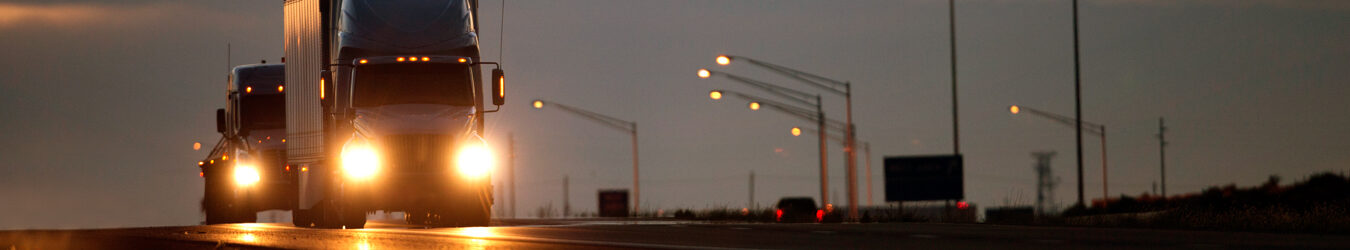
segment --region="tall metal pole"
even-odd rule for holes
[[[866,184],[867,204],[870,206],[874,205],[873,201],[872,190],[873,188],[872,183],[872,179],[871,162],[872,158],[870,152],[870,143],[864,142],[863,145],[865,160]]]
[[[753,170],[750,171],[749,180],[749,198],[747,206],[747,208],[752,209],[756,209],[754,201],[754,197],[755,191],[754,192],[755,182],[755,175]]]
[[[1102,169],[1103,191],[1103,204],[1107,204],[1110,197],[1108,189],[1109,188],[1107,174],[1108,176],[1107,167],[1107,154],[1106,131],[1106,127],[1102,124],[1100,133],[1101,139],[1102,161]]]
[[[846,175],[847,183],[846,192],[848,193],[849,219],[854,221],[859,217],[858,212],[858,194],[857,189],[858,185],[857,180],[858,179],[856,167],[857,163],[856,140],[855,128],[851,118],[851,84],[845,82],[846,116],[846,143],[845,148],[846,156]]]
[[[954,14],[954,0],[949,0],[949,12],[950,44],[951,80],[952,81],[951,88],[952,99],[953,139],[954,154],[959,155],[960,153],[959,140],[959,125],[958,106],[957,83],[957,68],[956,45],[956,28]]]
[[[514,134],[508,134],[508,165],[507,170],[509,190],[509,207],[508,214],[510,218],[515,218],[516,202],[516,188],[515,184],[516,178],[515,171],[515,160],[516,156],[515,151]]]
[[[1084,201],[1083,166],[1082,126],[1081,97],[1081,84],[1080,68],[1078,14],[1078,0],[1073,0],[1072,3],[1073,34],[1074,38],[1073,44],[1074,50],[1074,79],[1075,99],[1076,141],[1077,145],[1076,149],[1077,159],[1077,200],[1079,205],[1085,205]]]
[[[569,176],[565,175],[563,181],[563,190],[562,188],[563,195],[562,200],[563,198],[563,217],[565,218],[570,216],[570,210],[569,187]]]
[[[829,203],[828,192],[828,159],[826,125],[826,120],[825,115],[821,106],[821,97],[816,94],[817,123],[818,127],[819,145],[820,175],[821,207],[825,207]]]
[[[1159,131],[1158,136],[1159,140],[1160,160],[1161,191],[1161,195],[1165,200],[1166,196],[1166,179],[1165,156],[1165,145],[1166,147],[1165,132],[1164,120],[1161,116],[1159,119]]]
[[[631,125],[632,145],[633,159],[633,188],[634,192],[633,196],[634,200],[633,202],[634,206],[634,215],[638,215],[640,207],[639,163],[638,142],[637,123],[633,122]]]

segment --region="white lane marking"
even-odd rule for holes
[[[939,237],[935,235],[925,234],[913,234],[909,236],[913,238],[926,238],[928,239],[937,238]]]

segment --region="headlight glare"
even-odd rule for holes
[[[456,156],[456,165],[459,173],[463,176],[476,179],[486,176],[492,169],[495,163],[492,153],[486,146],[479,144],[470,144],[460,149]]]
[[[234,178],[237,185],[242,186],[247,186],[252,185],[260,181],[260,176],[257,168],[250,165],[240,164],[235,166],[234,171]]]
[[[363,145],[348,145],[343,151],[341,156],[342,160],[342,167],[343,171],[348,177],[358,179],[366,179],[374,175],[379,170],[380,160],[378,154],[370,147]]]

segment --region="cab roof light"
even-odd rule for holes
[[[426,62],[430,60],[430,59],[431,58],[427,57],[423,56],[425,57],[421,57],[421,61]]]
[[[458,61],[460,63],[466,63],[467,61],[467,59],[465,58],[459,58]]]
[[[361,64],[365,64],[369,62],[367,59],[360,59],[359,62]]]
[[[404,57],[398,57],[397,56],[396,61],[401,62],[403,62],[407,59]]]

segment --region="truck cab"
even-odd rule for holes
[[[203,205],[207,224],[252,222],[256,221],[256,212],[275,209],[289,210],[294,208],[297,184],[295,171],[285,164],[284,160],[286,148],[284,82],[284,64],[252,64],[238,66],[232,69],[228,80],[226,108],[217,109],[217,131],[223,136],[205,160],[198,163],[205,182]]]
[[[504,101],[504,74],[499,68],[491,70],[491,91],[483,85],[483,65],[495,62],[482,62],[478,45],[476,0],[285,0],[285,55],[288,65],[286,77],[296,91],[286,92],[288,135],[295,140],[288,145],[287,164],[310,169],[299,174],[298,204],[293,216],[296,227],[363,228],[367,213],[403,211],[409,224],[433,226],[488,226],[492,202],[491,174],[494,157],[483,138],[486,112],[484,100],[490,98],[499,110]]]

